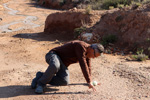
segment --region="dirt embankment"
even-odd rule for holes
[[[149,42],[150,36],[150,5],[145,5],[135,10],[128,9],[118,10],[111,13],[106,13],[106,14],[102,16],[101,20],[92,28],[93,32],[100,35],[101,37],[105,36],[109,34],[113,34],[117,36],[118,38],[118,42],[117,40],[118,45],[119,45],[126,48],[130,50],[134,50],[137,48],[143,48],[149,54],[150,54],[149,51],[150,40]]]
[[[85,11],[81,10],[75,10],[73,9],[69,11],[60,12],[52,14],[51,14],[46,18],[44,32],[50,34],[55,34],[53,33],[60,34],[62,37],[67,38],[74,39],[74,35],[73,33],[75,28],[79,28],[79,27],[83,26],[83,23],[90,25],[88,26],[92,26],[96,23],[95,22],[99,21],[100,17],[100,15],[98,16],[99,15],[90,14],[92,15],[86,14],[85,15]]]

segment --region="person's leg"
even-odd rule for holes
[[[35,89],[37,85],[38,80],[42,77],[43,73],[42,72],[38,72],[37,71],[36,76],[32,81],[31,86],[32,89]]]
[[[57,86],[65,86],[69,84],[69,71],[67,67],[62,63],[61,62],[61,66],[59,71],[58,72],[52,79],[49,83],[49,84]]]
[[[59,71],[60,67],[60,63],[58,55],[54,53],[50,53],[49,55],[46,55],[46,59],[47,57],[46,62],[50,64],[49,65],[47,69],[44,73],[42,77],[38,80],[38,84],[36,89],[35,92],[38,93],[43,93],[43,89],[45,85],[49,83],[56,73]]]

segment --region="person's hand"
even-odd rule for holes
[[[95,87],[93,86],[91,82],[89,84],[89,89],[91,89],[92,87],[93,91],[96,91]]]
[[[89,89],[91,89],[92,87],[93,91],[96,91],[95,87],[93,86],[92,82],[88,83],[89,85]],[[96,85],[100,85],[100,83],[99,83]]]

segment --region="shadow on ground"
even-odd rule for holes
[[[30,4],[30,7],[40,8],[44,9],[48,9],[49,11],[49,8],[47,8],[38,4],[33,0],[31,3],[27,3],[29,6]]]
[[[3,98],[7,98],[19,96],[26,95],[39,95],[34,93],[34,89],[31,89],[31,87],[27,85],[9,85],[11,86],[6,86],[0,87],[0,99]],[[85,94],[87,93],[79,91],[75,92],[61,92],[57,91],[60,90],[55,88],[56,87],[51,86],[47,86],[46,90],[45,88],[45,93],[42,95],[49,95],[53,94],[51,95],[58,94]],[[85,85],[83,84],[69,84],[72,85]]]
[[[23,33],[17,34],[12,37],[17,38],[31,39],[38,41],[54,41],[58,40],[62,42],[74,40],[72,38],[65,36],[67,35],[53,34],[46,34],[42,32],[38,33]]]

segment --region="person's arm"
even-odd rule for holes
[[[82,70],[82,72],[88,84],[88,86],[91,90],[92,87],[93,91],[97,91],[96,90],[92,83],[91,78],[91,72],[90,59],[87,63],[87,59],[85,54],[86,52],[85,51],[87,50],[83,50],[85,49],[81,46],[79,44],[76,48],[76,54],[79,61],[80,66]]]
[[[75,46],[77,47],[75,49],[77,57],[78,58],[81,69],[84,76],[87,82],[87,83],[91,83],[91,77],[89,69],[87,63],[86,58],[86,54],[85,56],[86,50],[79,44]]]
[[[91,71],[91,59],[88,58],[86,59],[89,70],[90,76],[92,76]],[[92,88],[94,92],[95,90],[96,92],[96,90],[93,85],[91,81],[90,83],[88,83],[89,88]],[[92,78],[91,79],[92,81]]]
[[[91,71],[91,59],[87,58],[86,60],[89,70],[90,76],[92,76]]]

